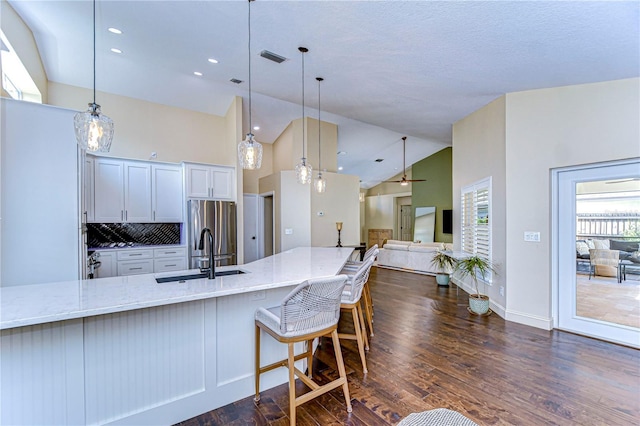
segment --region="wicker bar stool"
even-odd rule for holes
[[[342,295],[340,308],[351,312],[354,324],[354,334],[338,333],[339,337],[342,339],[356,340],[363,367],[363,373],[368,373],[365,356],[365,349],[368,349],[368,340],[362,311],[361,298],[364,286],[368,279],[369,273],[375,259],[371,258],[360,266],[354,275],[349,277],[349,280]]]
[[[255,361],[255,402],[260,401],[260,375],[264,373],[280,367],[287,367],[289,371],[289,393],[290,425],[296,425],[296,407],[322,394],[342,386],[348,413],[352,411],[348,386],[337,330],[342,296],[347,280],[345,274],[334,277],[310,280],[304,282],[299,285],[285,297],[279,306],[267,309],[259,308],[255,314],[255,340],[256,344]],[[314,382],[312,376],[313,354],[313,339],[327,335],[332,336],[339,378],[321,386]],[[278,341],[288,345],[288,358],[262,367],[260,367],[260,341],[261,329]],[[296,376],[312,390],[297,398],[295,392],[295,380]],[[308,376],[296,368],[295,362],[307,358]],[[294,344],[300,342],[306,342],[306,351],[295,356]]]
[[[373,301],[371,295],[368,279],[363,288],[363,293],[364,305],[367,323],[369,328],[370,336],[374,336],[373,323],[373,317],[374,313],[373,308]],[[379,252],[378,245],[376,243],[366,251],[363,258],[363,262],[348,262],[340,272],[349,276],[353,275],[362,264],[372,257],[375,260]]]

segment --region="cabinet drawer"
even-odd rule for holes
[[[162,258],[177,257],[186,256],[186,247],[172,247],[174,248],[158,249],[154,249],[154,259]]]
[[[148,259],[153,259],[153,250],[149,249],[145,249],[141,250],[131,249],[133,250],[126,250],[118,251],[117,256],[117,260],[127,260]]]
[[[124,276],[131,275],[153,273],[153,262],[150,258],[149,260],[143,260],[137,261],[133,260],[129,261],[118,261],[118,276]]]
[[[154,260],[154,273],[176,271],[188,269],[186,267],[186,258],[181,257],[179,258],[168,258],[158,259]]]

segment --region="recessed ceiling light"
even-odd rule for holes
[[[343,166],[339,166],[338,169],[340,171],[344,170],[343,169]]]
[[[255,126],[254,125],[253,130],[260,130],[260,126]]]
[[[337,155],[345,155],[348,153],[344,151],[339,151],[338,150]]]
[[[219,61],[213,58],[209,58],[208,61],[209,62],[215,64],[219,63],[217,62]]]
[[[109,49],[111,50],[111,52],[119,54],[123,53],[122,52],[120,49],[114,48]]]
[[[383,159],[381,159],[379,158],[374,161],[376,162],[381,162],[385,160]]]
[[[198,76],[202,76],[203,74],[200,72],[196,71],[195,70],[194,75]]]
[[[122,31],[116,28],[111,27],[107,29],[109,30],[108,31],[115,34],[122,34]]]

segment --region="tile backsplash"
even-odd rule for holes
[[[104,248],[127,247],[153,245],[159,245],[180,244],[181,223],[87,223],[87,244],[88,248]]]

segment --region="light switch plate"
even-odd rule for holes
[[[531,242],[540,242],[540,232],[525,231],[524,234],[524,241]]]

